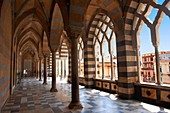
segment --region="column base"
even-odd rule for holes
[[[83,107],[80,102],[71,102],[68,107],[70,108],[68,109],[82,109]]]
[[[43,82],[43,85],[47,85],[46,81],[44,84]]]
[[[50,91],[51,92],[57,92],[59,91],[55,88],[51,88]]]

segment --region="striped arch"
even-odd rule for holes
[[[61,37],[62,39],[60,43],[61,45],[59,50],[60,56],[60,57],[64,57],[62,56],[67,57],[68,57],[68,70],[69,68],[68,72],[68,74],[67,78],[68,76],[67,81],[69,83],[71,83],[71,72],[72,74],[71,69],[71,46],[69,38],[67,35],[66,31],[63,31],[63,33]]]
[[[50,49],[48,43],[48,39],[46,33],[47,32],[44,32],[43,39],[43,44],[42,48],[44,48],[42,50],[44,55],[49,55],[50,53]]]
[[[67,71],[69,71],[68,68],[68,49],[67,40],[65,39],[63,39],[60,47],[58,51],[59,55],[59,60],[61,67],[60,65],[61,69],[61,79],[63,79],[64,77],[64,79],[68,77],[69,72]]]
[[[87,47],[85,51],[85,59],[93,59],[93,60],[87,61],[87,63],[85,64],[87,68],[85,70],[87,74],[90,69],[92,74],[88,74],[85,76],[94,76],[95,70],[92,66],[89,65],[94,64],[94,55],[93,49],[89,47],[92,47],[93,45],[93,41],[94,33],[97,23],[98,25],[98,20],[103,16],[99,14],[102,13],[104,13],[109,16],[113,23],[115,28],[116,42],[117,47],[118,75],[118,93],[120,97],[125,98],[133,98],[134,92],[134,86],[133,84],[136,80],[137,72],[136,74],[136,70],[135,51],[133,50],[132,41],[132,33],[128,31],[124,30],[126,22],[125,20],[124,22],[123,14],[120,2],[117,0],[103,0],[95,1],[97,0],[92,0],[87,10],[86,19],[87,21],[86,26],[87,24],[88,36]],[[98,14],[97,17],[95,17],[97,13]]]
[[[90,2],[90,0],[71,0],[70,10],[69,14],[70,12],[70,16],[69,21],[70,27],[74,29],[74,27],[83,27],[84,25],[84,23],[85,19],[84,21],[85,17],[84,16],[86,12],[86,10]]]
[[[96,15],[96,13],[103,12],[109,16],[114,24],[115,24],[115,27],[119,30],[123,29],[123,22],[124,24],[122,17],[122,10],[120,6],[120,4],[118,0],[91,0],[91,1],[87,9],[86,14],[86,21],[87,31],[89,31],[91,24],[91,23],[93,20],[93,19]]]
[[[134,88],[134,84],[137,80],[137,67],[136,56],[135,51],[133,47],[133,33],[132,29],[133,21],[134,14],[136,10],[138,4],[137,1],[133,0],[132,1],[127,3],[126,6],[127,9],[126,10],[124,13],[125,20],[124,21],[124,35],[120,41],[120,44],[117,45],[121,46],[118,48],[118,52],[119,70],[119,77],[118,82],[119,90],[118,92],[120,97],[127,98],[133,98],[134,92],[135,94]],[[122,43],[124,44],[121,44]]]
[[[67,42],[64,40],[63,40],[59,49],[59,55],[61,58],[65,58],[68,57],[68,49]]]
[[[93,79],[95,76],[95,62],[93,44],[93,39],[95,35],[95,30],[99,21],[103,16],[103,14],[105,14],[110,17],[111,20],[114,25],[114,29],[116,36],[116,40],[117,42],[121,42],[124,35],[123,29],[124,25],[124,23],[122,17],[122,13],[119,2],[116,0],[92,0],[89,5],[87,9],[86,18],[87,22],[86,23],[87,29],[86,27],[87,32],[87,36],[84,38],[87,38],[85,44],[85,55],[84,53],[85,61],[85,72],[86,86],[92,87],[94,84]],[[119,49],[119,45],[121,44],[117,44],[117,49]]]
[[[60,45],[61,35],[63,31],[64,27],[63,22],[63,18],[59,7],[57,3],[56,3],[54,8],[52,20],[51,25],[50,38],[49,42],[50,48],[52,51],[56,51],[59,47]]]

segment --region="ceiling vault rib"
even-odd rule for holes
[[[41,1],[43,0],[38,0],[38,1],[41,6],[41,8],[42,8],[44,13],[46,17],[47,22],[49,22],[49,17],[44,5],[45,4]]]
[[[16,16],[18,16],[22,10],[30,0],[25,0],[25,1],[16,13]],[[15,0],[15,1],[16,1],[17,0]],[[15,8],[15,10],[16,10],[16,9]]]

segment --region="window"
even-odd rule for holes
[[[93,40],[94,50],[95,62],[96,78],[98,79],[115,80],[118,78],[117,75],[117,65],[116,48],[116,38],[115,34],[113,30],[114,29],[113,24],[110,18],[106,15],[102,13],[103,14],[99,14],[102,15],[100,19],[96,19],[99,21],[97,25],[97,27],[94,32],[94,36]],[[97,18],[97,15],[96,16]]]
[[[154,68],[149,69],[147,68],[148,71],[150,71],[150,73],[146,73],[146,68],[141,68],[141,72],[142,71],[147,74],[146,76],[150,75],[153,81],[152,82],[157,82],[157,84],[161,84],[160,78],[161,80],[161,74],[163,83],[170,84],[170,78],[166,77],[167,74],[163,72],[166,70],[170,71],[170,69],[164,67],[164,65],[160,66],[160,63],[168,63],[168,60],[166,60],[167,56],[163,54],[167,53],[165,52],[170,50],[170,47],[168,43],[170,40],[168,36],[169,32],[168,31],[169,28],[167,28],[170,23],[170,10],[162,10],[163,8],[165,9],[170,7],[170,1],[164,0],[160,0],[156,1],[151,1],[150,3],[146,3],[150,1],[148,1],[139,3],[139,6],[135,15],[133,25],[133,29],[136,36],[136,44],[141,46],[137,46],[141,48],[138,49],[136,47],[136,49],[138,52],[135,53],[139,53],[139,50],[144,61],[142,65],[143,67],[147,66],[149,62],[145,62],[148,61],[150,61],[149,60],[153,62],[153,67],[151,64],[150,66]],[[142,75],[142,77],[140,77],[140,73],[138,78],[144,78],[145,75]],[[141,80],[139,81],[146,82],[151,82],[149,81],[145,80]],[[151,57],[148,60],[147,58]],[[149,7],[149,11],[148,9],[147,7]],[[165,79],[166,81],[166,82],[164,81]],[[140,71],[139,69],[138,72]],[[139,38],[140,36],[140,40]]]
[[[78,41],[78,72],[80,77],[84,77],[84,46],[82,38],[80,37]]]
[[[147,61],[145,57],[144,60],[145,61]]]

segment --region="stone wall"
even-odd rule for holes
[[[0,109],[1,109],[3,105],[9,96],[10,94],[10,69],[11,53],[11,45],[12,29],[11,25],[12,26],[11,6],[10,2],[12,1],[10,0],[4,0],[4,1],[1,8],[0,25]]]

